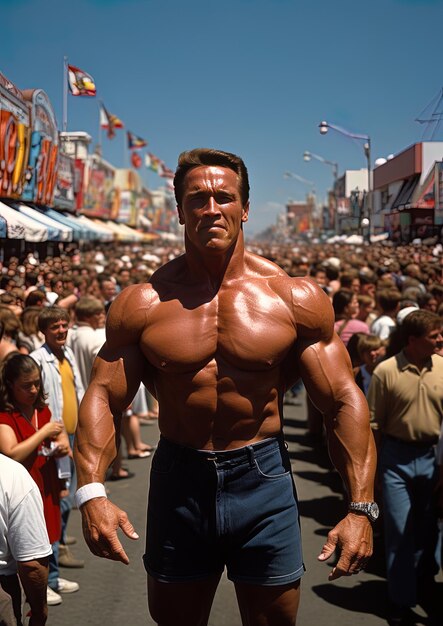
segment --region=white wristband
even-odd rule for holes
[[[107,498],[106,489],[102,483],[94,482],[95,483],[90,483],[83,486],[78,489],[75,494],[75,499],[77,507],[80,508],[83,504],[92,499],[99,497],[103,497]]]

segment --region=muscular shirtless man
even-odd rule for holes
[[[91,383],[81,405],[75,451],[80,489],[78,493],[86,540],[94,555],[129,563],[117,534],[119,526],[131,539],[139,537],[124,512],[106,499],[103,482],[107,468],[116,455],[121,414],[143,381],[158,399],[161,440],[152,462],[145,561],[150,612],[156,623],[166,626],[206,625],[217,585],[225,565],[235,588],[244,625],[295,625],[303,567],[296,497],[291,478],[290,463],[282,437],[282,400],[285,389],[300,375],[319,409],[324,413],[331,457],[343,478],[351,501],[371,510],[375,454],[365,399],[355,384],[346,350],[333,331],[333,311],[327,296],[308,278],[291,279],[275,264],[245,251],[242,226],[249,216],[249,182],[243,160],[226,152],[203,149],[182,153],[174,182],[179,218],[185,229],[186,253],[158,270],[148,283],[126,288],[112,304],[107,321],[107,340],[95,362]],[[329,578],[358,573],[372,553],[372,530],[365,512],[351,512],[331,531],[318,559],[326,560],[340,547],[340,557]]]

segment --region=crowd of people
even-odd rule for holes
[[[410,623],[410,609],[420,602],[432,617],[436,608],[434,576],[442,565],[437,520],[443,517],[443,445],[441,436],[443,384],[443,250],[441,246],[393,246],[383,243],[361,248],[342,244],[277,246],[261,242],[249,243],[250,250],[276,263],[291,276],[310,276],[330,297],[335,315],[335,331],[348,349],[356,380],[367,398],[379,453],[378,486],[384,526],[388,588],[391,609],[389,619],[392,624]],[[45,598],[50,605],[62,602],[61,594],[78,591],[78,583],[61,577],[59,567],[83,567],[84,563],[71,553],[72,538],[66,530],[76,487],[75,469],[72,458],[78,408],[89,381],[94,358],[103,344],[106,313],[117,294],[130,285],[147,282],[155,270],[182,253],[181,245],[148,247],[103,244],[91,249],[66,248],[57,255],[41,259],[32,251],[21,257],[4,258],[0,267],[0,459],[5,455],[25,466],[35,481],[41,494],[48,541],[41,540],[34,559],[49,560],[49,573]],[[122,430],[128,458],[147,458],[153,450],[141,440],[140,425],[157,418],[156,400],[141,386],[123,419]],[[322,438],[322,415],[311,401],[308,405],[308,429],[312,437]],[[121,452],[107,477],[111,480],[129,480],[133,474],[125,467]],[[37,601],[32,608],[36,625],[44,622]],[[296,384],[284,396],[288,402],[299,393]],[[24,575],[22,583],[29,598],[33,597]],[[49,556],[48,539],[53,549]],[[18,550],[16,561],[23,560]],[[9,566],[7,577],[14,576]]]

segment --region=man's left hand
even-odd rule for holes
[[[331,557],[338,547],[340,550],[340,556],[338,562],[329,575],[329,580],[334,580],[342,576],[347,576],[359,573],[365,566],[373,551],[373,540],[371,523],[365,515],[349,513],[338,525],[329,532],[327,540],[322,549],[322,553],[318,556],[318,560],[325,561]]]

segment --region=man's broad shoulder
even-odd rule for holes
[[[117,297],[113,302],[108,313],[106,323],[106,336],[108,341],[111,335],[115,337],[121,333],[121,341],[128,335],[132,337],[139,336],[146,324],[146,320],[154,294],[154,289],[150,283],[143,283],[126,287]]]
[[[310,337],[314,335],[325,340],[329,340],[333,334],[334,322],[334,315],[332,305],[330,299],[314,280],[308,277],[298,277],[291,279],[291,294],[295,320],[300,336]]]

